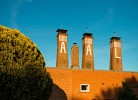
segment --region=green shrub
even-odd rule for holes
[[[45,62],[43,56],[40,52],[37,47],[29,38],[24,35],[19,31],[14,29],[7,28],[3,26],[0,26],[0,57],[1,55],[0,60],[0,65],[6,65],[10,66],[19,67],[26,66],[27,64],[38,65],[43,67],[45,66]]]
[[[53,83],[49,73],[47,71],[46,73],[45,62],[43,56],[36,46],[29,38],[25,36],[17,30],[10,29],[3,26],[0,26],[0,100],[48,100],[52,92],[52,85]]]

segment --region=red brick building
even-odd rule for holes
[[[47,70],[50,73],[54,83],[53,92],[51,97],[50,100],[95,100],[104,99],[117,100],[117,91],[121,88],[122,84],[122,80],[127,82],[131,85],[135,87],[136,88],[133,88],[134,92],[138,95],[138,87],[137,89],[138,83],[138,72],[123,72],[122,62],[121,47],[121,41],[119,37],[112,37],[110,43],[110,66],[109,70],[105,71],[106,70],[95,70],[94,68],[94,64],[93,43],[93,38],[92,34],[88,33],[84,33],[83,35],[82,42],[83,49],[82,54],[82,69],[80,68],[79,63],[79,48],[76,43],[72,46],[72,54],[71,67],[68,66],[68,57],[67,34],[67,30],[59,29],[56,31],[58,32],[57,39],[57,57],[56,68],[52,68],[48,67]]]
[[[50,100],[87,100],[98,99],[96,100],[103,99],[101,100],[106,99],[117,100],[116,92],[122,85],[122,81],[129,81],[133,84],[134,82],[134,85],[138,84],[138,73],[136,72],[122,72],[108,71],[98,70],[92,71],[94,70],[78,69],[70,69],[52,68],[47,68],[47,71],[50,72],[51,76],[56,87],[60,87],[55,89],[58,89],[53,91],[53,94]],[[138,93],[138,90],[137,87],[135,91]]]

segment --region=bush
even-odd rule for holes
[[[14,30],[9,28],[3,27],[5,26],[0,26],[0,57],[1,55],[0,60],[0,65],[8,66],[21,67],[28,65],[26,64],[39,65],[39,67],[43,67],[45,66],[45,62],[43,56],[40,52],[37,47],[29,38],[24,35],[19,31],[14,29]]]
[[[3,27],[5,26],[0,26],[0,100],[48,100],[52,92],[52,85],[53,83],[49,73],[47,71],[46,73],[45,62],[43,56],[36,46],[29,38],[25,36],[17,30],[13,30],[9,28]]]
[[[0,87],[1,93],[0,91],[0,96],[1,100],[34,100],[48,100],[49,96],[51,95],[52,89],[52,81],[49,74],[45,72],[45,68],[42,69],[42,68],[31,66],[25,66],[27,67],[18,68],[12,69],[14,68],[8,68],[8,71],[1,71],[0,74],[0,81],[1,79]]]

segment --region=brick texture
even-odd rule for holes
[[[57,37],[57,56],[56,63],[56,67],[61,68],[68,68],[68,51],[67,36],[68,36],[66,32],[67,32],[67,30],[59,29],[56,31],[58,32]]]
[[[112,37],[110,43],[110,70],[118,71],[122,71],[123,70],[122,65],[122,60],[121,47],[121,42],[120,38],[116,37]]]
[[[71,54],[72,52],[71,59],[71,68],[79,68],[79,48],[76,43],[74,43],[71,49]]]
[[[54,83],[53,93],[54,93],[51,98],[50,100],[72,100],[72,71],[67,69],[52,68],[47,68],[47,71],[50,72],[52,78]]]
[[[54,83],[55,84],[57,89],[54,88],[53,94],[50,100],[92,100],[96,99],[97,100],[102,99],[106,99],[117,100],[117,98],[116,94],[118,90],[122,85],[122,81],[126,81],[132,83],[130,84],[137,85],[138,83],[138,72],[120,72],[110,71],[106,71],[94,70],[96,71],[91,70],[87,70],[83,69],[84,70],[74,69],[67,69],[51,68],[47,68],[47,71],[50,73]],[[90,86],[90,91],[88,92],[81,92],[80,89],[80,84],[89,84]],[[135,88],[134,90],[138,95],[138,88]],[[55,91],[57,92],[54,92]],[[53,98],[55,99],[52,99]]]
[[[92,34],[88,33],[84,33],[83,36],[82,40],[83,46],[82,59],[82,69],[93,69],[94,71],[94,60],[93,47],[93,39]]]

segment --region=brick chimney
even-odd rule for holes
[[[123,70],[122,65],[122,59],[121,46],[121,41],[119,37],[112,37],[110,40],[110,70],[117,71],[122,71]]]
[[[71,49],[71,54],[72,52],[71,59],[71,68],[75,69],[79,69],[79,46],[78,48],[77,43],[74,43]]]
[[[82,43],[83,47],[82,58],[82,69],[90,69],[94,70],[94,61],[93,48],[93,37],[91,33],[85,33],[83,34]]]
[[[59,68],[68,68],[68,45],[67,38],[68,34],[67,33],[66,34],[67,30],[59,29],[56,31],[58,32],[57,37],[57,52],[56,67]]]

